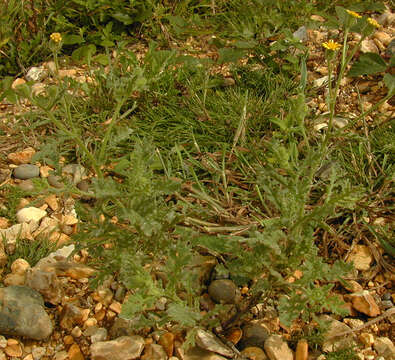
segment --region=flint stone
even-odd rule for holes
[[[28,223],[32,221],[34,221],[38,223],[41,219],[47,215],[46,211],[39,208],[33,207],[29,207],[21,209],[17,212],[16,217],[18,222],[21,223]]]
[[[323,352],[331,352],[340,350],[346,348],[352,347],[356,345],[355,339],[355,335],[351,334],[347,336],[342,336],[337,338],[333,337],[340,333],[351,330],[349,329],[351,328],[344,323],[336,320],[326,315],[321,318],[330,322],[329,329],[324,340],[322,348]]]
[[[228,357],[233,357],[234,354],[233,351],[220,341],[216,336],[209,332],[205,331],[201,329],[198,329],[196,335],[196,343],[200,348]]]
[[[374,348],[380,356],[382,356],[386,359],[395,359],[395,347],[392,341],[387,337],[378,337],[380,338],[376,338],[374,344]]]
[[[272,335],[266,340],[264,345],[265,351],[270,360],[293,360],[293,355],[292,351],[288,346],[288,345],[283,339],[280,335]]]
[[[26,80],[29,81],[36,81],[38,82],[44,80],[47,76],[48,75],[48,71],[43,67],[31,67],[25,76]]]
[[[155,344],[150,344],[146,347],[144,355],[141,358],[141,360],[167,360],[168,358],[166,353],[161,345]]]
[[[230,304],[234,304],[238,302],[240,298],[240,294],[238,288],[232,280],[226,279],[219,280],[215,280],[210,284],[208,288],[208,292],[210,296],[215,302],[220,303]]]
[[[44,302],[42,296],[36,291],[25,286],[11,286],[4,288],[0,288],[0,333],[15,336],[21,336],[37,340],[42,340],[46,338],[52,333],[53,327],[50,319],[44,308]]]
[[[27,270],[25,284],[38,292],[43,296],[45,300],[55,305],[61,303],[63,296],[63,290],[61,284],[59,280],[54,272],[46,272],[37,267]]]
[[[15,178],[23,180],[38,177],[40,172],[38,166],[30,164],[22,164],[14,169],[13,173]]]
[[[91,356],[92,360],[130,360],[139,358],[144,348],[145,344],[144,339],[140,336],[135,335],[133,336],[123,336],[111,341],[103,341],[92,344],[90,348],[91,352]]]

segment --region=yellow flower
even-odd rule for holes
[[[53,42],[58,43],[62,41],[62,37],[60,33],[52,33],[50,36],[50,38]]]
[[[338,50],[341,46],[342,45],[336,42],[331,39],[327,42],[322,43],[322,46],[327,49],[333,51],[334,51]]]
[[[377,28],[379,28],[382,26],[374,19],[369,17],[368,20],[367,18],[368,23]]]
[[[350,15],[355,18],[361,18],[361,14],[360,16],[357,12],[349,10],[346,10],[346,12]]]

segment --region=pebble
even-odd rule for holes
[[[72,178],[73,185],[74,184],[76,184],[82,181],[82,178],[86,175],[86,171],[84,167],[78,164],[69,164],[65,166],[64,166],[62,170],[62,175],[64,175]]]
[[[364,39],[361,44],[360,50],[364,53],[370,52],[379,54],[379,50],[377,46],[373,40],[369,39]]]
[[[16,217],[18,222],[21,223],[29,223],[30,221],[34,221],[38,223],[39,221],[47,215],[46,211],[35,207],[28,207],[20,210],[16,213]]]
[[[372,295],[370,295],[369,291],[365,290],[364,291],[356,293],[351,294],[351,299],[353,307],[358,311],[367,315],[371,317],[375,317],[379,315],[380,315],[381,312],[379,307],[375,301]]]
[[[12,89],[16,89],[19,86],[26,83],[26,81],[24,79],[20,78],[16,78],[13,82],[11,86]]]
[[[14,177],[18,179],[24,180],[32,178],[38,177],[40,173],[39,167],[35,165],[29,164],[22,164],[15,168],[13,172]]]
[[[29,192],[33,191],[35,187],[31,179],[26,179],[28,180],[22,180],[18,185],[20,189],[24,191]]]
[[[370,264],[372,263],[373,259],[372,255],[368,246],[364,245],[356,245],[352,251],[347,261],[349,262],[353,262],[355,269],[362,271],[365,271],[370,269]]]
[[[388,44],[385,54],[386,52],[386,55],[390,57],[394,55],[395,53],[395,39],[394,39]]]
[[[15,335],[40,340],[47,338],[52,332],[53,327],[50,319],[44,308],[44,302],[40,294],[31,288],[24,286],[10,286],[5,288],[0,288],[0,332],[3,334]]]
[[[32,81],[39,82],[45,79],[46,76],[47,78],[48,73],[46,69],[43,67],[31,67],[25,76],[26,80],[28,81]]]
[[[10,221],[6,218],[4,217],[0,217],[0,229],[7,229],[10,225]]]
[[[377,352],[379,356],[383,356],[386,359],[394,359],[395,357],[395,347],[392,341],[387,337],[378,337],[380,338],[376,338],[373,346],[374,348]]]
[[[268,358],[263,350],[259,347],[247,347],[241,351],[241,354],[248,359],[255,360],[267,360]]]
[[[198,329],[196,333],[196,338],[195,336],[196,343],[200,348],[228,357],[232,357],[233,355],[233,351],[220,341],[216,336],[209,332],[201,329]]]
[[[94,343],[107,340],[108,333],[106,329],[104,328],[97,328],[91,336],[91,342]]]
[[[8,341],[7,345],[4,350],[6,354],[7,355],[11,357],[19,357],[23,355],[22,349],[20,345],[17,340],[13,339],[8,339]]]
[[[391,308],[395,305],[391,302],[393,301],[387,300],[383,300],[381,303],[384,309],[386,310]]]
[[[60,281],[59,280],[54,272],[43,271],[36,265],[35,267],[27,271],[26,276],[25,284],[38,292],[44,297],[45,301],[55,305],[59,304],[62,300],[64,296]]]
[[[308,360],[308,342],[304,339],[300,339],[297,344],[295,356],[295,360]]]
[[[32,354],[31,354],[34,360],[40,360],[46,353],[46,348],[44,347],[39,346],[32,349]]]
[[[202,349],[198,347],[193,347],[188,350],[188,351],[184,353],[184,352],[181,348],[177,348],[177,353],[178,357],[176,357],[176,359],[189,360],[226,360],[228,359],[224,357],[215,353]]]
[[[52,174],[50,174],[49,176],[48,174],[47,180],[50,185],[56,188],[60,189],[64,187],[64,185],[60,176]]]
[[[244,326],[242,329],[243,334],[239,344],[240,348],[253,347],[257,347],[264,348],[264,344],[270,335],[270,332],[264,324],[256,323],[252,322]]]
[[[174,349],[174,334],[170,332],[164,332],[160,337],[157,344],[162,345],[168,357],[170,357],[173,355]]]
[[[280,335],[272,335],[265,341],[264,348],[266,353],[270,360],[293,360],[294,358],[292,350],[290,349],[288,345],[283,339]]]
[[[90,348],[92,360],[129,360],[136,359],[140,357],[145,345],[144,339],[140,336],[135,335],[133,336],[126,336],[120,337],[114,340],[108,341],[102,341],[91,344]]]
[[[8,160],[17,165],[25,164],[29,164],[33,156],[36,152],[34,148],[30,147],[18,152],[9,153],[7,156]]]
[[[145,347],[145,351],[144,354],[141,358],[141,360],[167,360],[168,357],[167,357],[166,353],[161,345],[155,344],[149,344]]]
[[[335,320],[325,314],[322,319],[330,322],[329,329],[325,335],[324,342],[321,349],[325,352],[331,352],[340,350],[349,347],[355,346],[354,335],[352,334],[344,337],[332,338],[337,334],[345,331],[349,331],[350,327],[345,324],[345,323]]]
[[[218,280],[214,280],[208,287],[208,292],[211,298],[217,303],[232,304],[237,303],[240,298],[240,294],[237,287],[233,281],[228,279],[222,279]]]
[[[68,351],[68,356],[69,360],[84,360],[84,357],[81,351],[79,346],[76,344],[72,344]]]

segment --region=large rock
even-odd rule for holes
[[[293,355],[292,351],[288,346],[288,345],[283,339],[280,335],[272,335],[266,340],[264,345],[265,351],[270,360],[293,360]]]
[[[140,357],[145,345],[144,339],[140,336],[123,336],[111,341],[103,341],[92,344],[90,348],[92,360],[131,360],[136,359]]]
[[[24,286],[10,286],[5,288],[0,288],[0,333],[9,335],[20,336],[40,340],[47,338],[52,333],[53,327],[50,319],[44,308],[44,302],[40,294],[32,289]]]

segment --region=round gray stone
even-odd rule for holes
[[[37,177],[39,176],[40,171],[38,166],[30,164],[23,164],[15,168],[13,173],[15,178],[24,180]]]
[[[233,281],[228,279],[221,279],[219,280],[215,280],[209,285],[208,292],[210,296],[214,301],[218,303],[233,304],[237,302],[240,296],[239,292],[237,287]]]
[[[0,288],[0,333],[15,336],[21,336],[37,340],[41,340],[46,338],[52,333],[53,327],[50,319],[44,308],[44,302],[42,297],[37,291],[25,286],[11,286],[4,288]]]
[[[47,178],[48,183],[52,186],[56,188],[60,189],[64,187],[64,184],[62,182],[62,178],[59,176],[52,174],[50,174]]]

